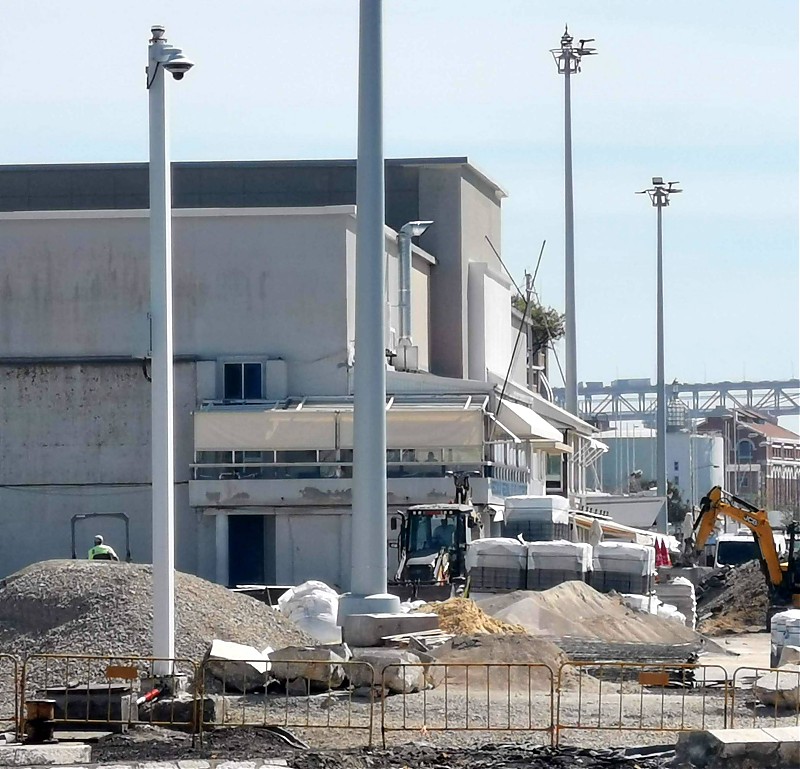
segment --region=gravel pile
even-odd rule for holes
[[[765,627],[768,605],[768,594],[766,582],[758,562],[752,561],[736,568],[715,572],[700,583],[697,602],[697,611],[699,619],[698,631],[712,637],[728,633],[761,632]]]
[[[150,656],[152,652],[152,566],[100,561],[53,560],[31,565],[0,582],[0,651],[23,657],[31,653],[57,653]],[[308,643],[310,639],[290,620],[259,601],[233,592],[195,576],[176,572],[176,656],[200,662],[213,638],[253,645],[258,649]]]

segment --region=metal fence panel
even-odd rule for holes
[[[735,670],[731,680],[731,728],[800,726],[800,670],[791,670],[784,668],[766,668],[743,666]]]
[[[661,731],[668,732],[716,728],[723,728],[727,725],[728,687],[726,672],[722,667],[671,663],[659,664],[620,662],[575,662],[562,664],[558,678],[558,707],[556,731],[556,743],[570,730]]]
[[[184,729],[194,734],[201,719],[201,705],[194,686],[197,675],[195,662],[180,658],[170,659],[119,655],[33,654],[28,656],[22,668],[20,691],[23,700],[45,697],[56,700],[54,724],[58,728],[74,728],[91,725],[106,725],[121,731],[133,724],[142,723]],[[137,700],[157,687],[164,687],[164,693],[150,702],[137,705]],[[188,691],[177,696],[170,696],[181,682]],[[156,675],[166,669],[173,672],[171,676]]]
[[[0,729],[7,732],[13,732],[18,736],[20,723],[20,662],[11,654],[0,654]]]
[[[381,680],[369,663],[353,661],[348,662],[301,660],[273,662],[271,672],[263,660],[205,660],[200,669],[200,679],[203,693],[217,695],[217,706],[214,718],[203,721],[203,728],[246,726],[277,726],[300,729],[351,729],[364,730],[368,744],[372,743],[375,697],[373,684]]]
[[[388,666],[382,670],[381,726],[384,743],[388,732],[403,731],[429,732],[433,731],[542,732],[548,745],[552,743],[555,707],[553,671],[543,663],[448,663],[407,663]]]

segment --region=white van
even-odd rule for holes
[[[713,566],[718,567],[734,567],[750,561],[760,559],[759,547],[751,532],[744,527],[735,533],[722,533],[717,536]],[[773,531],[773,537],[777,553],[781,557],[785,555],[787,550],[786,538],[784,534]]]

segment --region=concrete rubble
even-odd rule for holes
[[[350,662],[352,654],[347,644],[332,644],[325,646],[291,646],[271,652],[269,656],[272,666],[271,675],[278,680],[285,682],[301,679],[326,688],[336,688],[342,685],[349,672],[343,663]]]
[[[800,666],[793,664],[784,666],[776,671],[771,671],[759,677],[754,684],[754,693],[761,704],[780,708],[788,708],[800,711]]]
[[[778,663],[778,667],[783,667],[789,665],[796,665],[800,664],[800,647],[792,645],[787,645],[782,648],[780,658]]]
[[[676,755],[672,765],[675,769],[765,769],[770,766],[779,769],[791,769],[800,765],[800,737],[796,728],[792,727],[756,728],[711,730],[685,733],[681,735],[676,746]]]
[[[410,693],[438,686],[442,681],[444,674],[444,668],[429,665],[435,658],[422,652],[411,652],[388,648],[384,649],[360,649],[354,656],[353,661],[367,663],[371,666],[352,666],[350,681],[354,687],[370,686],[381,686],[395,693]]]
[[[268,660],[263,653],[251,646],[220,640],[214,640],[211,644],[206,656],[205,666],[210,675],[223,683],[226,691],[234,691],[242,693],[249,693],[265,686],[269,667]]]

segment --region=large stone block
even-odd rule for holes
[[[241,644],[219,640],[214,640],[210,646],[204,662],[205,668],[209,674],[224,684],[225,692],[235,691],[245,693],[264,687],[266,683],[266,674],[268,670],[268,663],[263,654],[253,647]]]
[[[395,649],[363,649],[355,653],[353,663],[363,662],[368,664],[351,666],[350,682],[354,687],[371,686],[382,686],[395,693],[409,693],[419,691],[426,688],[426,667],[417,654]]]
[[[782,647],[778,664],[779,667],[783,667],[789,665],[796,665],[800,664],[800,647],[792,645],[786,645]]]
[[[754,684],[754,694],[762,704],[781,708],[800,709],[800,665],[785,665],[778,670],[769,672],[759,677]]]
[[[387,636],[411,633],[437,629],[439,625],[439,618],[436,614],[416,613],[402,614],[380,613],[378,614],[360,614],[350,615],[344,618],[342,629],[343,640],[352,647],[376,647],[384,645],[383,638]]]
[[[763,729],[748,728],[746,729],[724,729],[685,733],[680,735],[676,748],[676,755],[674,765],[680,769],[696,768],[701,769],[764,769],[783,765],[778,762],[782,743]]]
[[[292,681],[296,679],[302,679],[327,688],[336,688],[342,685],[348,673],[344,665],[351,657],[350,651],[346,644],[336,644],[329,646],[307,647],[290,646],[270,653],[269,657],[272,667],[272,676],[281,681]]]

